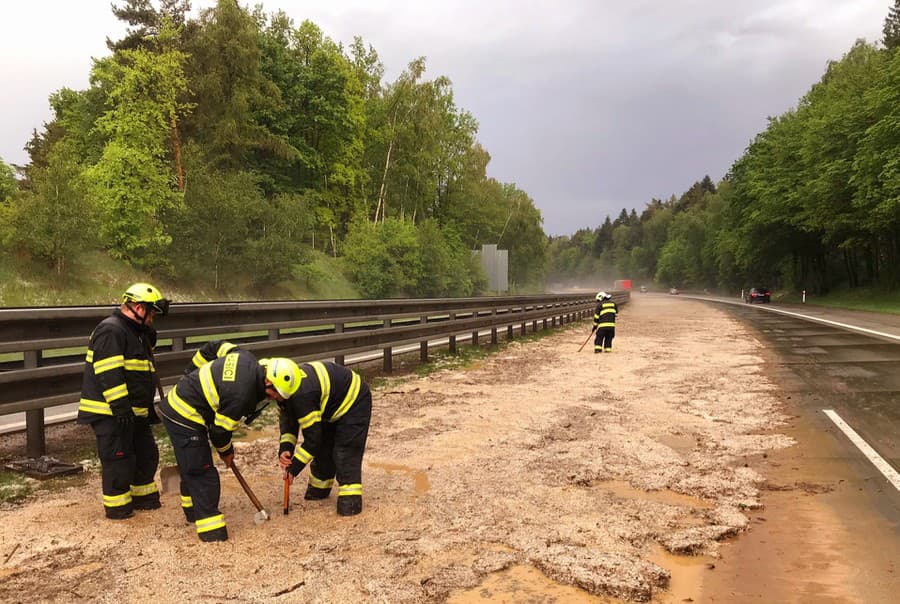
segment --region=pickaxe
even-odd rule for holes
[[[238,469],[233,460],[231,461],[230,468],[246,493],[258,511],[254,516],[254,521],[257,525],[262,523],[270,518],[269,514],[264,508]]]

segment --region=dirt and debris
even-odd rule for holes
[[[352,601],[407,603],[442,601],[564,601],[578,592],[590,601],[665,601],[672,570],[658,560],[682,554],[716,560],[721,541],[748,529],[750,511],[760,508],[760,490],[773,488],[753,466],[765,453],[793,445],[779,430],[786,418],[746,328],[718,310],[692,313],[664,298],[645,297],[623,308],[613,354],[577,353],[590,323],[569,326],[535,341],[515,342],[470,367],[390,380],[374,392],[374,411],[363,475],[364,513],[351,519],[336,516],[335,499],[305,502],[303,477],[292,489],[292,511],[261,525],[253,524],[255,510],[230,472],[222,470],[222,507],[232,539],[222,544],[201,544],[181,513],[177,492],[163,495],[163,508],[117,522],[103,519],[97,468],[85,472],[86,478],[59,492],[42,491],[22,504],[6,508],[0,528],[0,555],[15,549],[0,569],[0,600],[7,602],[154,601],[319,602]],[[276,462],[278,434],[271,428],[236,446],[241,470],[266,508],[281,509],[282,483]],[[73,433],[91,436],[88,428],[72,427]]]

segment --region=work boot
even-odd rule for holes
[[[161,504],[158,492],[153,494],[136,497],[133,497],[133,507],[137,510],[152,510],[161,508]]]
[[[106,518],[112,520],[121,520],[131,518],[134,514],[133,506],[123,506],[120,508],[106,508]]]
[[[201,533],[198,533],[200,540],[204,542],[216,542],[227,541],[228,539],[227,527],[222,527],[213,530]]]
[[[362,509],[362,500],[361,495],[344,495],[337,498],[337,513],[341,516],[352,516],[361,513]]]
[[[304,500],[320,500],[328,498],[330,494],[331,490],[330,488],[323,488],[308,486],[304,496]]]

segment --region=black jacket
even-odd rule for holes
[[[295,475],[308,463],[321,452],[323,444],[323,424],[337,422],[351,410],[359,397],[369,391],[368,386],[357,373],[341,365],[330,362],[312,362],[299,365],[304,375],[297,392],[279,405],[281,434],[279,452],[293,451]],[[301,430],[303,437],[302,445],[296,447]]]
[[[212,445],[222,454],[230,449],[232,434],[242,418],[254,412],[259,404],[267,399],[265,388],[265,368],[260,366],[255,356],[250,351],[238,350],[217,359],[182,377],[175,387],[171,389],[165,402],[160,405],[163,415],[177,423],[200,430],[207,428]]]
[[[595,328],[615,328],[615,325],[617,313],[617,304],[611,300],[605,300],[598,303],[596,307],[593,319],[593,324]]]
[[[157,420],[152,405],[155,394],[154,368],[148,350],[156,345],[156,330],[149,326],[142,326],[126,316],[117,308],[111,315],[99,323],[91,335],[84,368],[82,393],[78,413],[78,423],[90,424],[105,416],[124,413],[130,408],[135,416]]]

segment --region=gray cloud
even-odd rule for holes
[[[452,80],[458,105],[472,112],[480,124],[479,139],[492,155],[489,174],[527,190],[541,210],[548,234],[569,234],[581,227],[593,227],[625,207],[641,210],[648,200],[681,193],[705,174],[719,180],[770,116],[787,111],[820,78],[828,60],[840,58],[857,38],[878,39],[889,0],[758,0],[752,3],[715,0],[629,1],[562,0],[558,1],[464,0],[442,3],[387,0],[310,1],[299,3],[283,0],[263,2],[267,11],[282,9],[298,22],[308,17],[334,39],[347,43],[359,34],[379,52],[391,80],[416,56],[427,55],[430,75],[446,75]],[[0,98],[0,155],[7,161],[25,161],[20,151],[31,129],[40,126],[48,92],[65,85],[87,86],[88,56],[103,53],[102,40],[118,26],[109,13],[108,0],[92,0],[75,3],[32,0],[33,12],[20,15],[15,26],[0,25],[0,42],[4,57],[10,56],[4,37],[16,35],[17,66],[3,62],[0,82],[16,81],[16,94]],[[50,45],[42,16],[48,14],[48,3],[63,11],[66,4],[78,4],[81,16],[69,15],[71,34],[53,56],[72,59],[58,68],[47,61],[32,63],[33,50]],[[212,1],[194,1],[195,7],[212,5]]]

